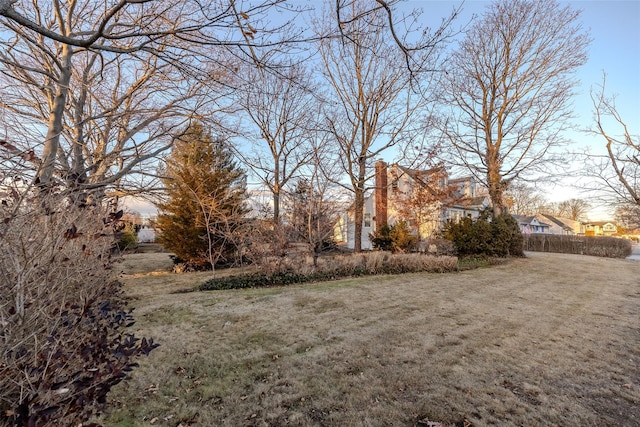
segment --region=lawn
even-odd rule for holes
[[[206,292],[172,293],[201,283],[210,273],[183,274],[145,273],[143,265],[150,260],[154,270],[162,269],[169,257],[160,262],[148,254],[129,255],[123,267],[127,292],[136,311],[136,332],[156,339],[162,345],[143,360],[130,381],[118,385],[111,394],[110,414],[103,422],[108,426],[390,426],[482,425],[640,426],[640,262],[570,255],[529,253],[528,257],[494,267],[447,274],[416,274],[370,277],[279,288]]]

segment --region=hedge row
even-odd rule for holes
[[[587,255],[616,258],[625,258],[632,254],[632,246],[631,241],[619,238],[601,236],[537,235],[524,235],[524,251],[565,253]]]
[[[210,279],[198,287],[199,291],[281,286],[310,282],[334,280],[342,278],[382,274],[398,274],[414,272],[448,272],[457,270],[457,258],[448,256],[432,256],[421,254],[400,254],[394,255],[387,252],[374,252],[370,253],[358,254],[346,256],[334,257],[330,261],[310,269],[308,265],[295,267],[288,265],[281,270],[269,273],[261,272]]]

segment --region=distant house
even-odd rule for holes
[[[544,218],[550,225],[549,233],[559,235],[585,235],[585,225],[582,221],[573,220],[568,218],[556,217],[546,214],[539,215]]]
[[[156,234],[155,235],[155,230],[148,225],[142,225],[137,234],[139,244],[140,243],[151,243],[155,242]]]
[[[538,215],[533,216],[515,215],[511,215],[517,222],[520,228],[520,231],[524,234],[550,234],[551,225],[549,223],[545,222],[538,218]]]
[[[612,222],[608,221],[601,221],[597,222],[589,222],[585,224],[585,234],[593,236],[610,236],[618,232],[616,224]]]
[[[383,161],[378,161],[376,165],[375,184],[374,191],[366,197],[364,202],[361,249],[373,249],[369,235],[385,225],[392,225],[404,219],[417,237],[426,238],[441,230],[446,221],[457,221],[465,217],[477,218],[482,210],[490,205],[487,189],[470,177],[450,179],[445,168],[436,168],[425,170],[412,169],[396,164],[388,165]],[[354,207],[352,206],[341,217],[336,226],[335,240],[351,249],[355,246],[355,236]]]

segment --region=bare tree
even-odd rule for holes
[[[301,178],[297,181],[297,185],[289,194],[289,218],[288,225],[293,228],[296,240],[307,242],[316,267],[319,254],[333,242],[335,231],[334,227],[341,212],[345,210],[348,203],[339,188],[335,183],[333,177],[340,173],[335,151],[329,143],[328,134],[316,129],[312,134],[312,156],[308,163],[301,170]]]
[[[268,39],[273,33],[260,24],[261,15],[274,7],[286,6],[283,0],[264,0],[240,9],[233,0],[222,2],[135,0],[120,0],[109,7],[98,0],[55,0],[46,4],[32,1],[1,0],[0,5],[1,26],[0,39],[2,72],[10,76],[13,88],[24,89],[33,98],[39,97],[45,101],[35,104],[40,127],[45,130],[42,137],[25,144],[23,151],[33,150],[39,155],[34,158],[36,180],[44,189],[60,183],[88,187],[114,183],[130,172],[132,167],[168,148],[170,141],[159,137],[183,123],[171,123],[177,111],[189,108],[192,112],[203,105],[191,99],[202,83],[220,82],[221,76],[232,73],[239,61],[247,60],[260,63],[264,60],[253,47],[274,42]],[[89,159],[94,153],[79,154],[85,148],[83,138],[89,118],[102,127],[94,136],[112,130],[108,141],[102,141],[103,147],[119,149],[129,160],[121,161],[119,173],[110,173],[108,182],[82,182],[82,172],[93,171],[97,168],[118,169],[118,162],[100,161],[83,165],[78,159]],[[104,79],[118,80],[113,95],[95,94],[91,105],[95,108],[103,100],[115,101],[113,105],[101,105],[101,112],[91,113],[86,105],[92,95],[91,89]],[[145,119],[125,120],[126,125],[114,130],[113,125],[122,123],[122,110],[128,107],[136,108],[138,113],[146,113]],[[114,77],[111,70],[123,65],[130,66],[135,60],[148,65],[146,70],[137,65]],[[140,148],[142,138],[150,138],[147,142],[145,150]],[[74,153],[74,161],[68,162],[68,153]],[[19,111],[28,117],[29,109]],[[166,79],[161,84],[157,76],[162,76]],[[227,55],[231,60],[219,60]],[[148,102],[140,104],[141,97]],[[182,76],[175,80],[176,72]],[[13,141],[20,137],[11,135]]]
[[[580,220],[585,218],[591,206],[589,202],[583,199],[572,198],[572,199],[567,200],[559,202],[558,207],[558,216],[559,216],[571,219],[575,221]]]
[[[473,175],[488,187],[495,215],[500,214],[505,206],[504,193],[512,181],[542,167],[551,160],[552,149],[563,142],[560,133],[567,125],[570,118],[569,104],[576,81],[573,74],[587,59],[586,49],[591,41],[579,22],[580,13],[567,6],[561,6],[554,0],[497,0],[491,4],[482,17],[474,23],[449,61],[443,99],[446,105],[452,106],[449,115],[440,123],[440,127],[453,149],[451,161],[469,169]]]
[[[631,232],[635,231],[636,235],[640,229],[640,205],[634,204],[624,204],[618,206],[615,211],[615,219],[618,225],[618,229],[625,228],[627,232]]]
[[[112,195],[117,196],[146,187],[144,178],[155,170],[147,164],[170,146],[172,140],[166,136],[177,127],[190,120],[194,114],[191,110],[199,104],[201,113],[207,113],[207,104],[216,99],[199,81],[187,78],[170,65],[158,60],[156,56],[143,52],[133,56],[118,55],[107,62],[98,52],[75,53],[71,70],[73,78],[69,82],[69,91],[59,134],[55,168],[57,179],[74,197],[78,204],[86,204],[87,198],[100,199],[105,193],[105,188],[110,186]],[[52,117],[48,106],[54,103],[54,94],[50,89],[48,74],[56,73],[47,60],[51,53],[46,44],[30,50],[30,55],[19,55],[15,52],[0,53],[0,58],[6,59],[9,54],[20,61],[13,64],[4,63],[4,71],[11,74],[11,79],[21,81],[21,85],[14,85],[2,102],[15,118],[38,129]],[[34,168],[41,166],[35,161]]]
[[[504,193],[504,202],[510,213],[518,215],[533,215],[539,212],[544,211],[546,206],[548,206],[548,202],[545,197],[538,193],[536,189],[521,182],[512,182]]]
[[[341,181],[343,187],[354,193],[355,221],[355,251],[361,251],[363,209],[367,184],[372,176],[369,170],[372,162],[389,148],[411,139],[417,132],[415,125],[420,123],[419,114],[426,101],[425,88],[418,85],[419,79],[428,77],[427,69],[432,69],[440,46],[446,38],[445,30],[450,21],[446,21],[435,33],[424,32],[414,45],[416,50],[406,48],[405,37],[402,44],[406,49],[398,49],[398,38],[393,26],[389,25],[389,4],[382,2],[379,8],[370,8],[369,3],[363,0],[336,3],[337,26],[332,29],[339,37],[321,39],[319,49],[327,86],[326,97],[326,130],[337,143],[340,164],[348,182]],[[410,67],[406,66],[409,51],[411,55]],[[326,26],[336,25],[333,21],[325,21]],[[322,33],[331,33],[331,29],[325,28]]]
[[[606,155],[603,162],[595,164],[593,169],[597,175],[597,178],[613,191],[615,195],[615,202],[640,205],[640,139],[637,135],[633,135],[618,110],[615,103],[615,97],[606,97],[605,92],[606,75],[598,92],[591,91],[591,97],[593,102],[595,119],[595,128],[592,132],[602,137],[606,143]],[[596,162],[603,157],[595,157]]]
[[[248,69],[244,78],[246,82],[239,91],[239,103],[252,125],[240,133],[249,137],[252,142],[252,149],[246,153],[246,146],[236,150],[237,155],[254,173],[273,195],[273,221],[276,226],[280,223],[281,196],[286,186],[312,156],[312,149],[309,136],[316,119],[312,112],[316,111],[309,72],[302,65],[288,64],[277,73],[269,72],[262,69]]]

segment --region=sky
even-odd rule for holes
[[[580,81],[573,104],[576,129],[587,129],[593,125],[593,110],[590,91],[602,82],[603,72],[607,74],[606,92],[610,95],[616,95],[616,103],[618,110],[629,126],[632,135],[640,135],[640,0],[575,0],[559,2],[582,11],[581,21],[585,29],[589,30],[592,40],[589,50],[588,63],[579,69],[577,77]],[[407,0],[402,7],[408,10],[416,8],[423,10],[425,19],[434,20],[428,25],[437,26],[441,18],[448,15],[454,6],[460,5],[461,1],[439,0]],[[541,187],[542,193],[548,200],[557,202],[571,198],[589,198],[587,194],[572,186],[571,179],[559,181],[555,186]],[[575,142],[574,151],[581,151],[587,147],[594,153],[602,152],[604,147],[601,139],[587,133],[576,130],[565,135]],[[458,23],[468,22],[474,14],[480,16],[490,2],[483,0],[466,0]],[[591,220],[611,219],[612,212],[609,206],[595,206],[589,216]],[[154,214],[156,209],[145,204],[129,203],[129,209],[141,211],[145,215]],[[574,163],[570,168],[584,168],[584,163]]]

